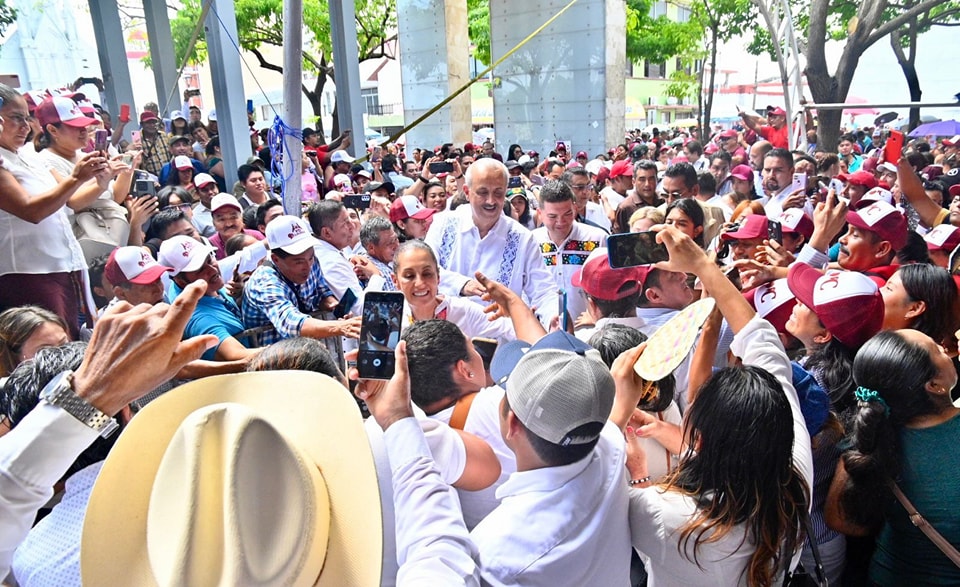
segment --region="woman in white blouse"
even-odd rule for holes
[[[30,116],[26,102],[18,92],[0,83],[0,97],[3,101],[0,113],[3,123],[0,133],[0,155],[2,162],[0,169],[0,309],[30,304],[44,307],[62,317],[69,327],[72,339],[79,336],[78,316],[81,310],[82,274],[86,267],[82,252],[72,232],[65,205],[84,183],[107,170],[107,160],[98,153],[92,153],[79,160],[69,175],[59,182],[35,160],[18,153],[30,134]]]

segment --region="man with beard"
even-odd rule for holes
[[[807,199],[804,189],[793,191],[792,186],[794,167],[793,155],[787,149],[775,148],[767,153],[763,160],[763,168],[762,175],[766,214],[768,218],[777,218],[785,209],[794,208],[803,208],[809,216],[813,217],[813,206]]]

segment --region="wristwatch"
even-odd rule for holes
[[[43,389],[40,394],[40,398],[52,405],[62,409],[87,426],[99,432],[103,438],[108,438],[119,426],[114,418],[104,413],[90,404],[82,398],[77,396],[73,388],[74,374],[73,370],[67,370],[55,376]]]

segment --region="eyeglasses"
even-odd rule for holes
[[[573,190],[578,191],[593,190],[595,187],[595,185],[591,183],[589,184],[572,184],[571,187]]]
[[[182,204],[169,205],[161,209],[164,210],[171,210],[178,209],[183,211],[187,211],[192,208],[191,204],[187,203],[180,203]]]
[[[669,200],[681,199],[686,195],[682,192],[678,191],[674,191],[672,192],[661,192],[658,194],[662,199]]]

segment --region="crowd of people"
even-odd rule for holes
[[[808,150],[789,150],[784,110],[773,107],[705,137],[683,131],[632,132],[607,152],[591,154],[560,141],[544,155],[520,145],[371,146],[353,157],[350,131],[328,144],[305,128],[301,210],[285,210],[277,195],[285,179],[273,174],[273,155],[252,132],[250,156],[227,187],[214,116],[189,103],[164,121],[154,104],[140,114],[132,142],[122,140],[129,113],[116,119],[75,92],[24,93],[0,84],[0,378],[0,578],[21,586],[62,584],[611,585],[777,585],[809,579],[822,585],[960,584],[960,517],[951,505],[960,488],[951,465],[960,465],[957,395],[960,312],[955,252],[960,246],[960,136],[911,141],[890,161],[885,129],[843,135],[837,153],[822,149],[808,126]],[[640,247],[662,247],[666,259],[638,265],[620,262],[611,235],[643,233]],[[362,331],[365,299],[374,292],[400,292],[404,307],[379,316],[386,332]],[[366,346],[396,353],[390,380],[360,379],[356,359]]]

